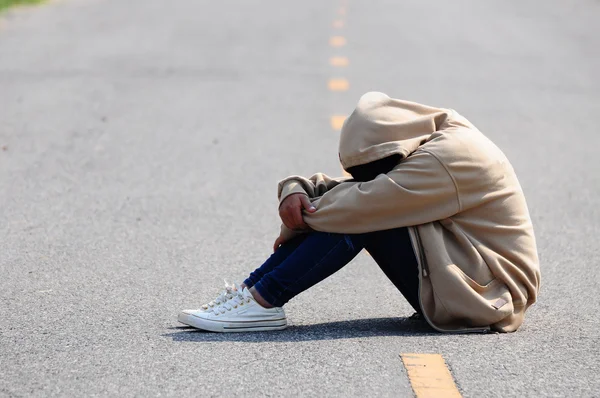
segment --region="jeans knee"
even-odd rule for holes
[[[343,240],[345,244],[348,251],[354,251],[357,246],[364,246],[359,240],[363,237],[359,234],[344,234],[338,233],[322,232],[316,231],[312,234],[322,235],[324,237],[336,239]]]

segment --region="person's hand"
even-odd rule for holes
[[[303,221],[302,212],[303,209],[310,213],[314,213],[317,209],[311,203],[307,195],[301,193],[297,193],[288,196],[281,204],[279,208],[279,214],[281,219],[285,226],[294,231],[300,231],[308,229],[308,225]]]
[[[282,236],[280,235],[276,240],[274,243],[273,248],[274,253],[279,247],[281,245],[286,242],[286,239]]]

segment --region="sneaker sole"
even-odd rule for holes
[[[282,330],[287,328],[287,319],[283,318],[270,320],[258,321],[245,321],[231,322],[213,321],[200,318],[190,314],[180,313],[178,316],[178,321],[186,325],[199,329],[215,332],[240,332],[263,331],[267,331]]]

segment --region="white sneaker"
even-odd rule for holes
[[[198,311],[206,311],[222,304],[232,298],[235,293],[238,289],[238,285],[236,283],[230,284],[225,280],[224,281],[225,285],[225,289],[221,291],[217,297],[213,300],[206,304],[202,305]]]
[[[284,311],[282,307],[268,308],[264,308],[255,301],[252,295],[246,287],[241,291],[237,290],[230,293],[234,296],[222,304],[214,307],[208,310],[185,310],[180,313],[178,317],[178,321],[184,324],[200,329],[216,332],[236,332],[281,330],[287,328],[287,319]]]

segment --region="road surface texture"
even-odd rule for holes
[[[591,0],[574,2],[541,0],[486,2],[472,0],[402,1],[393,0],[217,1],[193,0],[58,0],[39,7],[13,10],[0,17],[0,396],[168,396],[412,396],[412,389],[399,353],[435,353],[443,355],[464,397],[600,397],[600,260],[600,163],[598,159],[600,103],[600,2]],[[197,307],[215,296],[225,279],[241,280],[269,254],[278,230],[276,182],[289,174],[340,173],[337,157],[338,132],[330,127],[330,116],[349,113],[361,94],[373,89],[393,96],[458,109],[499,145],[513,163],[525,191],[537,233],[542,269],[542,294],[520,330],[515,334],[442,335],[409,318],[411,309],[366,253],[329,279],[291,301],[286,308],[292,327],[282,332],[247,334],[213,334],[182,329],[175,319],[180,309]],[[331,92],[326,83],[337,76],[346,79],[350,88]],[[346,56],[349,62],[343,69],[329,66],[330,56]],[[329,41],[334,34],[346,38],[345,46],[331,47]],[[344,26],[332,24],[343,15]]]

